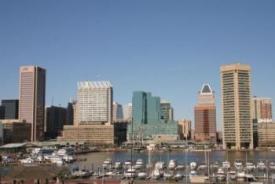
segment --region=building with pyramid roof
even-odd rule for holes
[[[211,87],[208,83],[204,83],[206,84],[203,84],[201,89],[199,92],[198,97],[198,101],[194,108],[195,120],[195,141],[216,143],[216,109],[214,92]]]

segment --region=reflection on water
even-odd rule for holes
[[[236,160],[251,161],[255,163],[261,160],[275,161],[275,152],[257,151],[240,151],[242,152],[232,151],[227,152],[225,151],[214,151],[209,154],[210,163],[216,161],[220,162],[228,160],[232,163]],[[122,162],[127,160],[131,160],[131,155],[130,151],[128,152],[103,152],[93,153],[77,156],[80,158],[86,158],[87,160],[83,162],[76,163],[79,167],[83,168],[89,168],[101,166],[105,159],[110,158],[114,161],[120,161]],[[151,153],[151,162],[153,163],[157,161],[162,161],[167,162],[171,159],[177,160],[178,164],[179,163],[185,164],[185,160],[187,160],[187,163],[194,161],[198,163],[204,163],[205,159],[205,152],[189,152],[185,153],[184,151],[178,151],[176,152],[155,152]],[[143,159],[147,165],[149,156],[147,151],[143,152],[133,152],[132,156],[133,162],[139,158]]]

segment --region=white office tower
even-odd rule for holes
[[[108,81],[83,81],[78,83],[77,106],[78,119],[79,125],[100,124],[111,124],[112,122],[112,111],[113,97],[112,86],[110,82]]]
[[[123,112],[124,118],[125,121],[130,122],[132,121],[132,103],[130,103],[126,104],[123,108]]]

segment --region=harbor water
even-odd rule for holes
[[[205,152],[202,151],[198,152],[173,151],[173,152],[164,151],[160,152],[151,152],[150,155],[148,151],[140,152],[132,152],[132,158],[130,150],[125,152],[99,152],[91,153],[83,155],[79,155],[80,160],[86,160],[84,161],[74,163],[81,168],[99,167],[100,167],[105,159],[109,158],[113,161],[118,161],[123,162],[132,159],[134,161],[138,159],[142,159],[147,165],[150,159],[152,164],[158,161],[169,162],[169,160],[175,160],[179,163],[184,164],[189,164],[190,162],[205,163]],[[213,151],[209,153],[209,163],[220,162],[227,160],[233,164],[235,160],[241,160],[244,162],[248,161],[251,162],[256,163],[260,161],[266,161],[268,162],[275,161],[275,152],[267,151]]]

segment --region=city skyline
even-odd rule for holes
[[[249,7],[243,2],[235,3],[209,2],[209,4],[190,2],[179,2],[172,4],[155,1],[134,6],[126,2],[120,4],[125,11],[118,12],[120,7],[113,3],[94,1],[81,4],[75,4],[71,2],[65,4],[48,2],[46,8],[37,2],[28,8],[28,3],[13,4],[2,1],[1,5],[0,18],[4,28],[0,30],[1,39],[0,48],[1,52],[0,59],[3,66],[0,70],[0,81],[3,87],[0,93],[0,99],[11,99],[18,98],[18,68],[23,65],[38,65],[47,69],[46,106],[62,104],[60,105],[65,106],[71,97],[76,97],[76,82],[84,80],[111,80],[114,87],[114,100],[124,105],[131,102],[132,92],[138,90],[149,91],[170,101],[175,110],[175,119],[187,118],[193,120],[193,107],[196,103],[197,87],[207,81],[215,89],[217,109],[217,121],[218,129],[221,129],[222,123],[220,115],[221,111],[219,69],[220,65],[238,62],[251,65],[252,69],[252,95],[275,98],[275,88],[265,82],[275,78],[273,70],[275,57],[273,50],[275,41],[273,34],[275,27],[273,22],[275,15],[273,11],[275,4],[271,1],[261,4],[249,1]],[[74,7],[76,18],[71,17],[68,10]],[[218,8],[219,19],[214,9],[210,5]],[[89,12],[89,7],[94,7],[93,11]],[[149,5],[149,9],[140,5]],[[50,12],[52,7],[56,8]],[[69,16],[67,20],[64,15]],[[195,14],[200,11],[200,15]],[[71,24],[67,21],[71,19]],[[24,29],[19,29],[22,25]]]

